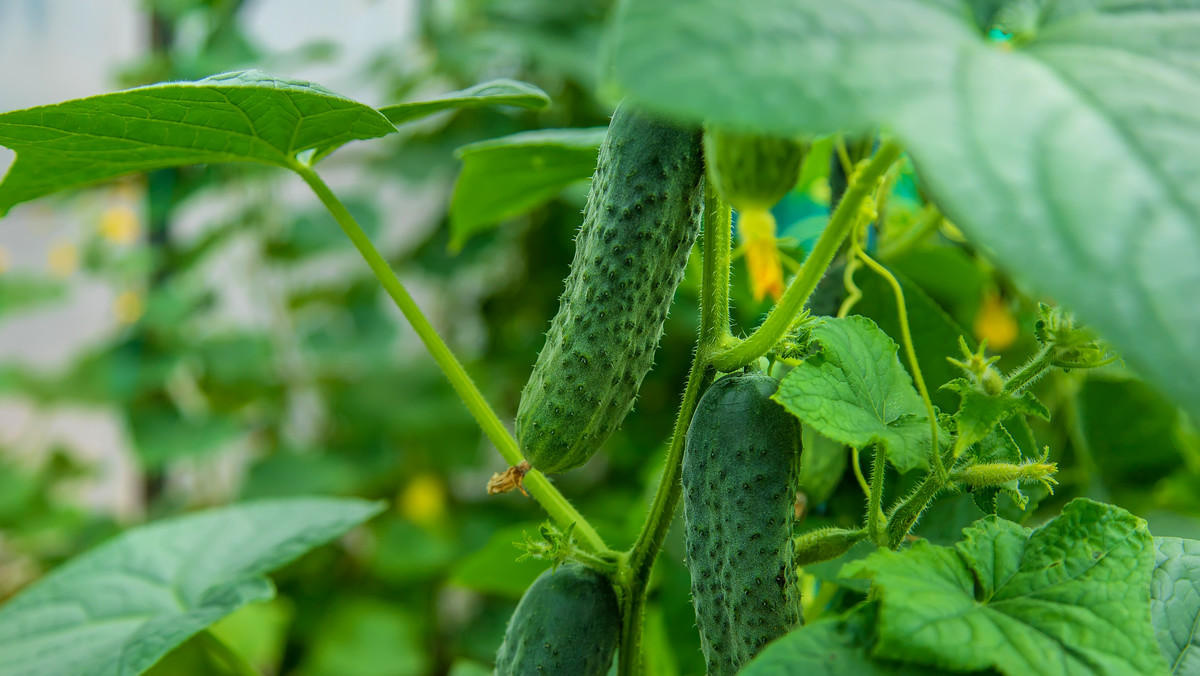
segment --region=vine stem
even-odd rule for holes
[[[731,209],[719,197],[710,180],[705,187],[700,335],[670,443],[664,469],[645,523],[636,542],[623,561],[619,584],[623,592],[623,616],[618,664],[618,676],[635,676],[641,673],[641,647],[646,591],[650,575],[681,497],[681,472],[686,433],[700,397],[715,375],[708,364],[708,353],[726,340],[729,334],[729,294],[731,235]]]
[[[1038,353],[1025,364],[1007,377],[1004,388],[1005,393],[1016,395],[1025,387],[1041,377],[1044,373],[1053,363],[1055,352],[1055,345],[1048,344],[1041,347]]]
[[[874,191],[875,185],[900,155],[903,149],[896,143],[889,141],[882,144],[877,153],[854,175],[850,185],[811,253],[804,262],[801,272],[790,284],[782,297],[761,325],[745,340],[712,356],[712,365],[721,372],[729,372],[745,366],[772,349],[788,330],[796,316],[806,303],[843,243],[859,219],[861,205]]]
[[[515,466],[525,461],[517,444],[453,353],[438,334],[387,263],[379,253],[348,210],[312,168],[297,161],[291,167],[311,188],[358,250],[380,283],[413,328],[485,434],[509,464]],[[565,527],[575,523],[575,533],[586,548],[602,555],[613,554],[596,530],[550,482],[541,472],[532,469],[524,476],[524,486],[552,518]]]
[[[947,471],[942,460],[938,440],[938,423],[936,413],[927,389],[916,355],[910,329],[903,290],[894,275],[859,247],[855,253],[869,268],[885,280],[892,289],[895,299],[902,340],[915,384],[923,402],[930,423],[931,443],[932,448],[930,452],[932,464],[942,483],[946,481]]]
[[[886,516],[882,511],[882,504],[884,484],[884,476],[886,472],[886,461],[881,444],[876,444],[873,452],[870,483],[870,490],[868,502],[867,529],[873,542],[880,546],[884,546],[887,540],[885,531],[887,524]]]

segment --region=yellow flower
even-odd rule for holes
[[[68,277],[78,269],[79,258],[77,250],[74,244],[68,241],[60,241],[52,246],[48,254],[47,260],[49,268],[54,275],[61,278]]]
[[[114,243],[125,245],[131,244],[137,241],[141,233],[141,224],[135,211],[129,205],[116,205],[105,210],[101,216],[100,223],[100,232],[104,238]]]
[[[996,351],[1003,351],[1012,345],[1016,340],[1019,334],[1019,327],[1007,305],[997,293],[989,292],[985,297],[976,316],[973,327],[975,335],[978,340],[986,340],[989,347]]]
[[[414,477],[403,491],[400,500],[400,511],[406,518],[415,523],[425,525],[436,523],[444,517],[446,509],[446,496],[445,487],[437,476],[430,474],[422,474]]]
[[[138,292],[133,290],[127,290],[119,295],[114,302],[114,314],[118,322],[122,324],[131,324],[140,319],[144,311],[144,303],[142,295]]]
[[[740,238],[745,247],[745,256],[753,293],[756,300],[762,300],[768,293],[777,301],[783,293],[783,275],[780,257],[776,242],[776,223],[772,214],[764,209],[747,209],[739,213],[738,227]]]

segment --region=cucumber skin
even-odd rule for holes
[[[579,564],[566,563],[553,572],[548,570],[541,574],[524,594],[509,623],[504,640],[498,652],[495,672],[496,676],[528,676],[532,674],[557,674],[576,676],[605,676],[609,671],[619,639],[621,616],[615,592],[607,579],[597,572]]]
[[[776,380],[760,373],[728,376],[715,382],[700,400],[686,438],[682,470],[686,548],[692,595],[709,676],[734,675],[771,641],[801,625],[800,595],[793,561],[794,549],[792,530],[801,440],[799,421],[770,398],[779,385]]]
[[[622,102],[616,109],[600,151],[583,222],[576,239],[576,252],[558,311],[521,398],[516,423],[517,443],[532,466],[546,473],[561,472],[584,465],[630,412],[640,384],[651,367],[667,314],[698,233],[704,174],[700,130],[647,115]]]
[[[704,151],[709,176],[722,198],[738,211],[750,209],[768,210],[780,201],[796,186],[807,151],[806,145],[795,139],[738,132],[709,127],[704,134]]]

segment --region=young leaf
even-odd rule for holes
[[[545,109],[550,105],[551,99],[543,90],[529,83],[507,79],[500,79],[478,84],[463,90],[448,93],[436,99],[418,102],[403,103],[379,108],[379,112],[396,126],[446,110],[472,108],[501,105],[537,110]]]
[[[1032,393],[1027,391],[1020,395],[1013,395],[1002,392],[993,397],[980,391],[968,380],[960,378],[949,382],[942,387],[959,393],[961,400],[960,407],[955,417],[958,434],[957,444],[964,448],[983,440],[1002,420],[1019,415],[1032,415],[1048,420],[1050,416],[1048,410]]]
[[[649,107],[716,124],[778,134],[864,131],[877,125],[896,135],[909,151],[926,188],[946,215],[1008,268],[1069,307],[1116,345],[1131,363],[1196,415],[1200,415],[1200,351],[1194,349],[1200,318],[1194,299],[1200,291],[1200,186],[1200,17],[1195,0],[1124,2],[1097,0],[1049,3],[999,3],[985,0],[759,0],[748,5],[720,0],[626,0],[615,22],[612,72],[631,98]],[[978,22],[998,19],[1014,39],[991,42]]]
[[[1200,672],[1200,541],[1175,538],[1154,538],[1156,555],[1151,587],[1151,614],[1160,649],[1174,676]]]
[[[0,144],[17,152],[17,158],[0,185],[0,217],[17,204],[56,192],[140,171],[188,164],[248,161],[286,167],[302,152],[312,150],[320,157],[351,141],[375,138],[395,132],[394,126],[377,111],[308,82],[274,78],[257,71],[241,71],[217,75],[195,82],[167,83],[0,114]]]
[[[828,319],[813,326],[809,339],[822,347],[818,353],[807,358],[786,376],[773,398],[817,432],[835,441],[862,449],[873,444],[882,444],[891,463],[903,472],[927,465],[930,448],[930,429],[923,405],[897,355],[898,346],[869,319],[858,315],[839,319]]]
[[[875,655],[965,671],[994,667],[1008,675],[1061,676],[1075,675],[1162,674],[1167,670],[1155,642],[1149,609],[1154,552],[1145,522],[1122,509],[1078,498],[1067,505],[1056,519],[1033,531],[993,516],[977,521],[954,548],[934,546],[923,540],[902,551],[880,551],[843,569],[843,575],[872,579],[872,595],[881,601]]]
[[[247,603],[272,598],[275,588],[264,575],[372,517],[383,508],[377,503],[350,499],[298,498],[242,504],[171,519],[136,528],[58,568],[0,608],[0,661],[6,676],[135,676],[150,667],[172,649]]]
[[[462,147],[457,151],[465,164],[456,184],[450,208],[452,246],[458,248],[471,236],[501,221],[524,213],[551,199],[572,183],[589,178],[595,170],[598,150],[606,132],[606,127],[577,129],[557,129],[523,132]]]

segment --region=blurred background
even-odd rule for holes
[[[362,529],[282,570],[277,600],[241,610],[213,630],[265,673],[313,676],[486,675],[516,601],[546,563],[521,560],[513,543],[535,534],[544,516],[532,501],[514,493],[488,498],[483,487],[504,465],[335,224],[296,176],[262,167],[223,165],[160,171],[16,208],[0,225],[0,603],[66,559],[126,528],[150,520],[234,501],[298,494],[353,495],[387,500],[392,508]],[[597,99],[607,0],[0,0],[0,110],[12,110],[166,80],[191,80],[242,67],[312,81],[373,106],[417,100],[503,76],[534,82],[555,100],[548,110],[478,109],[445,114],[402,127],[400,135],[347,147],[319,165],[323,175],[363,225],[505,421],[511,419],[566,277],[587,185],[578,181],[534,209],[451,247],[448,212],[462,145],[530,129],[603,126],[615,101]],[[1033,495],[1032,517],[1006,506],[1010,517],[1037,521],[1077,494],[1113,501],[1148,517],[1156,534],[1200,537],[1200,434],[1174,407],[1118,366],[1093,375],[1056,374],[1038,385],[1056,419],[1028,430],[1028,447],[1046,446],[1065,469],[1056,496]],[[933,388],[955,376],[944,359],[957,354],[956,338],[987,339],[1007,371],[1032,354],[1036,302],[949,229],[924,244],[880,248],[879,255],[904,281],[926,377]],[[697,322],[695,256],[635,411],[595,460],[555,480],[616,548],[632,544],[653,491],[691,355]],[[647,659],[654,674],[703,673],[677,527],[656,570],[647,622]],[[825,154],[777,212],[787,253],[797,261],[821,228],[840,178]],[[858,520],[862,498],[839,451],[825,468],[807,468],[800,529]],[[981,513],[968,495],[945,499],[921,525],[926,538],[949,539]],[[895,335],[895,306],[878,278],[858,273],[865,296],[855,308]],[[914,222],[924,204],[908,170],[899,180],[884,221],[902,230]],[[804,576],[807,595],[825,604],[852,603],[861,591],[832,585],[834,569],[813,569]],[[220,674],[199,648],[187,644],[154,669],[157,674]],[[749,329],[770,305],[753,302],[739,266],[735,272],[735,322]],[[843,293],[840,273],[823,284],[816,311],[833,313]],[[934,402],[952,411],[957,399],[942,391]],[[13,157],[0,148],[0,169]]]

